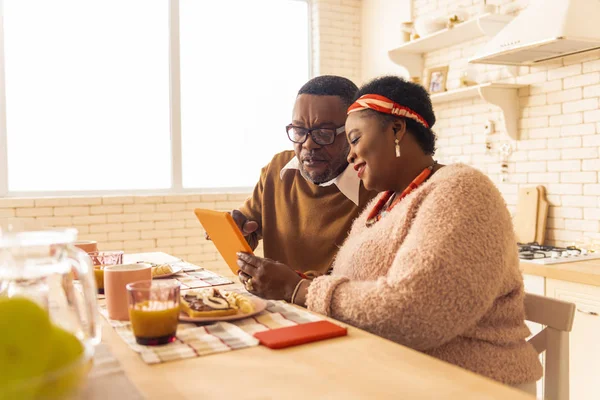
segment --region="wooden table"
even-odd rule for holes
[[[102,317],[103,338],[122,365],[132,383],[149,399],[307,399],[316,398],[339,399],[508,399],[517,400],[534,398],[522,392],[358,329],[349,327],[348,336],[280,350],[271,350],[261,346],[161,364],[147,365],[123,341]],[[157,254],[158,259],[166,255]]]

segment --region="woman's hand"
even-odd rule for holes
[[[237,263],[240,268],[238,274],[241,281],[249,292],[265,299],[282,300],[290,301],[295,288],[301,278],[296,272],[286,265],[266,258],[261,258],[245,253],[238,253],[238,259]]]

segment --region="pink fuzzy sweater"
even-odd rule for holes
[[[530,383],[542,377],[542,369],[535,350],[524,339],[531,333],[524,323],[524,290],[512,221],[501,194],[487,177],[473,168],[459,164],[443,167],[421,186],[406,197],[386,216],[369,229],[365,225],[367,216],[376,200],[357,218],[347,239],[335,259],[333,275],[316,278],[310,286],[307,296],[308,308],[459,366],[508,384]]]

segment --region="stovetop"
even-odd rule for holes
[[[530,243],[528,244],[518,244],[519,250],[519,258],[524,261],[539,264],[551,264],[571,262],[584,261],[595,259],[600,259],[600,253],[595,252],[573,246],[564,247],[546,246],[535,243]]]

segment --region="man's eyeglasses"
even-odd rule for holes
[[[337,135],[345,132],[345,127],[342,126],[335,129],[329,128],[321,128],[309,129],[301,127],[297,127],[290,124],[286,126],[287,135],[290,140],[295,143],[301,144],[305,143],[309,135],[316,144],[323,146],[325,146],[333,144]]]

